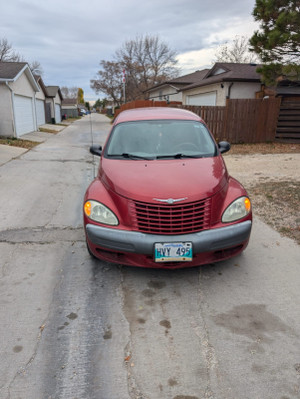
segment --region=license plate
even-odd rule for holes
[[[155,262],[163,262],[184,261],[192,261],[193,256],[192,251],[192,242],[178,242],[176,243],[155,243],[155,257],[154,255]]]

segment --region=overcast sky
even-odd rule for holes
[[[88,1],[68,0],[0,0],[0,39],[6,38],[13,48],[29,62],[36,60],[40,62],[44,71],[43,80],[46,85],[75,86],[83,88],[85,100],[94,100],[104,95],[96,95],[90,87],[90,79],[95,78],[101,59],[112,60],[113,55],[123,42],[143,34],[156,35],[178,54],[179,66],[183,75],[212,65],[216,48],[224,42],[233,40],[236,35],[251,36],[257,27],[252,16],[255,0],[233,0],[229,1],[219,0],[152,0],[148,1],[136,0],[92,0]]]

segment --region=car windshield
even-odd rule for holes
[[[171,120],[152,120],[148,121],[143,121],[127,122],[116,125],[111,134],[106,147],[104,156],[111,158],[137,159],[160,159],[183,158],[198,158],[215,156],[217,152],[216,146],[211,136],[206,127],[203,123],[195,121]]]

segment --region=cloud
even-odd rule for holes
[[[86,98],[94,99],[98,97],[89,87],[89,81],[95,77],[101,59],[111,60],[114,53],[125,41],[144,34],[157,35],[173,49],[177,51],[179,64],[182,70],[200,69],[212,61],[213,48],[238,35],[251,35],[255,27],[251,13],[254,6],[254,0],[233,0],[229,3],[222,0],[215,0],[211,2],[200,0],[153,0],[149,3],[138,0],[113,0],[109,2],[102,0],[91,0],[87,3],[83,1],[73,0],[42,2],[38,0],[9,0],[1,10],[0,17],[0,38],[7,38],[14,48],[29,61],[38,60],[41,64],[45,73],[44,78],[46,85],[62,85],[83,87]]]

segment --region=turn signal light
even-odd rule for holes
[[[244,201],[245,207],[248,213],[250,212],[251,208],[251,203],[249,198],[245,197]]]
[[[91,214],[91,204],[88,200],[84,205],[84,211],[87,216],[90,216]]]

